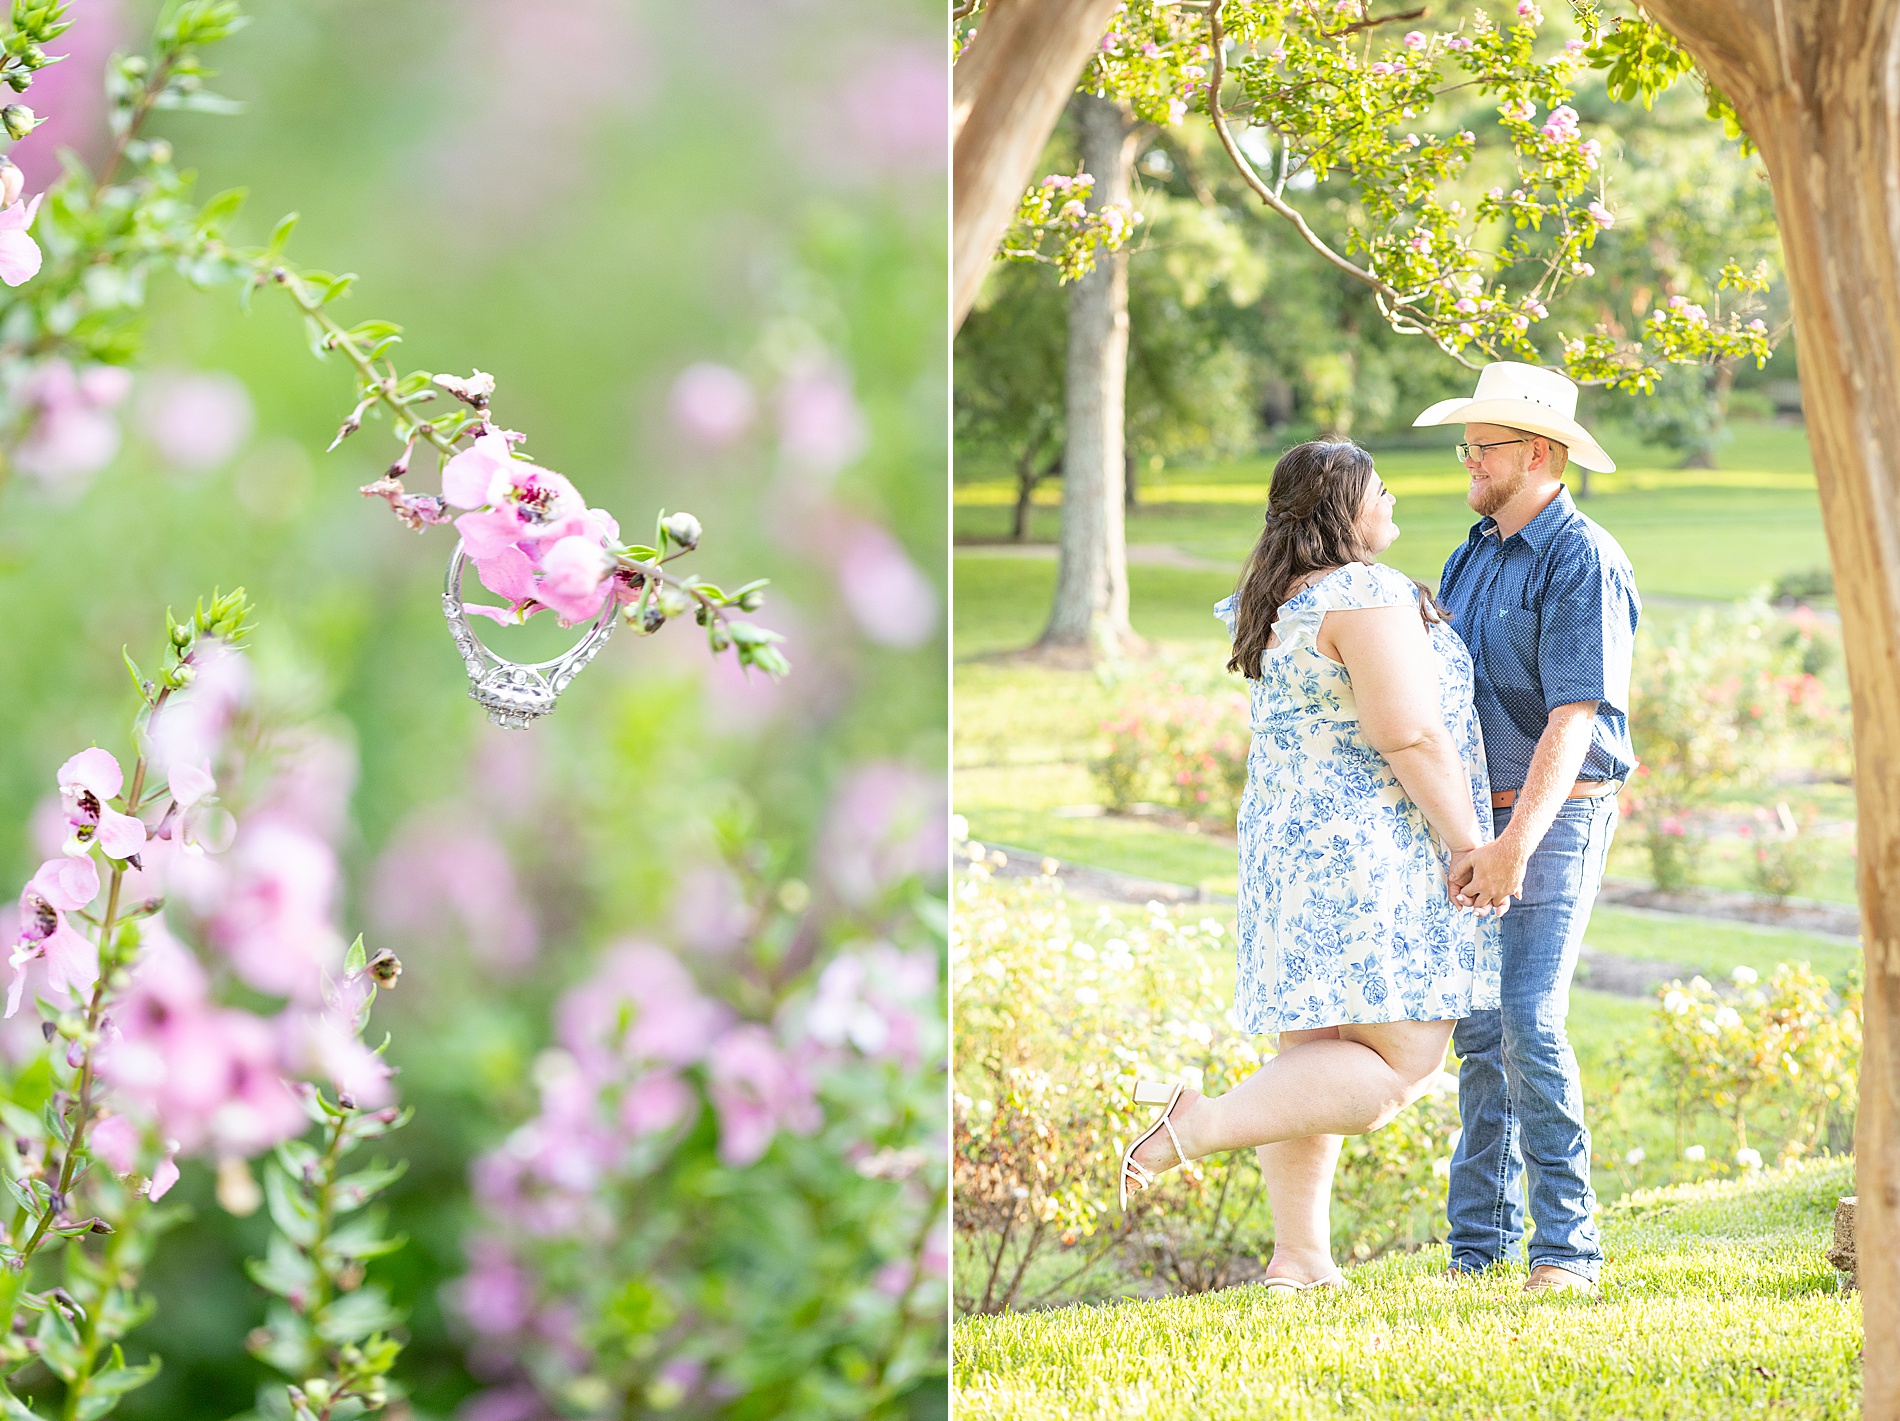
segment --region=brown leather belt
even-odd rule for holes
[[[1578,780],[1564,797],[1571,799],[1595,798],[1614,793],[1621,788],[1621,781],[1596,781]],[[1490,799],[1491,807],[1495,809],[1509,808],[1513,805],[1520,791],[1515,788],[1492,792]]]

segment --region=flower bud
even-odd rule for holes
[[[31,133],[39,121],[30,107],[17,104],[9,104],[0,109],[0,125],[3,125],[9,137],[16,141],[23,139]]]
[[[191,624],[175,624],[171,630],[170,637],[173,645],[181,649],[189,647],[194,639],[195,634]]]
[[[10,207],[20,200],[24,185],[24,175],[21,169],[8,158],[0,157],[0,206]]]
[[[749,613],[758,611],[764,605],[764,598],[761,592],[755,590],[746,593],[738,599],[737,605],[741,610]]]
[[[665,535],[684,550],[691,551],[697,546],[702,534],[701,524],[693,515],[679,511],[662,520],[661,526]]]
[[[381,949],[366,963],[366,970],[379,986],[386,990],[394,990],[402,971],[402,966],[396,955],[388,949]]]

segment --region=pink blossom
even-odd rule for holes
[[[650,1072],[641,1076],[625,1089],[621,1099],[619,1117],[621,1122],[631,1134],[637,1137],[671,1130],[689,1117],[697,1103],[694,1093],[679,1077],[665,1072]]]
[[[1460,52],[1468,51],[1474,47],[1474,42],[1471,38],[1461,35],[1457,35],[1450,38],[1447,42],[1448,48]]]
[[[202,763],[216,760],[224,740],[241,709],[248,703],[251,691],[251,672],[245,655],[220,642],[202,644],[192,655],[194,679],[188,687],[172,696],[163,713],[154,720],[151,731],[155,758],[162,767],[181,762]]]
[[[42,264],[42,254],[38,245],[28,233],[44,195],[40,194],[23,203],[18,201],[0,210],[0,281],[11,287],[18,287],[37,274]]]
[[[372,894],[377,923],[386,934],[440,950],[459,937],[479,963],[506,972],[518,971],[534,959],[538,944],[537,927],[522,894],[507,850],[484,825],[467,813],[445,808],[418,812],[400,826],[377,866]]]
[[[533,599],[554,611],[563,626],[596,618],[610,591],[609,578],[617,564],[596,539],[575,535],[559,539],[541,556],[542,577],[534,584]]]
[[[1369,67],[1369,73],[1375,76],[1384,77],[1404,71],[1404,65],[1385,61],[1375,61]]]
[[[843,142],[833,146],[859,159],[873,172],[930,174],[943,173],[948,155],[948,69],[933,46],[912,41],[891,44],[862,57],[852,68],[852,76],[837,94],[844,121]]]
[[[94,747],[72,757],[59,768],[57,779],[70,833],[61,851],[75,857],[88,855],[96,842],[110,858],[124,860],[135,856],[147,841],[144,824],[134,817],[114,810],[105,802],[119,793],[124,777],[115,758],[107,751]]]
[[[757,1024],[745,1023],[732,1028],[714,1044],[708,1063],[710,1092],[720,1120],[719,1158],[730,1167],[744,1167],[761,1159],[779,1129],[805,1134],[816,1130],[822,1119],[808,1082],[798,1065],[780,1052],[769,1031]]]
[[[785,379],[777,395],[779,447],[790,468],[827,480],[862,455],[869,441],[863,415],[844,376],[833,367],[824,366],[796,372]]]
[[[543,1404],[538,1393],[532,1385],[524,1384],[489,1388],[465,1400],[455,1413],[455,1421],[545,1421],[551,1414]]]
[[[814,996],[804,1015],[805,1029],[814,1041],[833,1048],[848,1045],[867,1056],[901,1060],[914,1064],[920,1059],[927,1029],[925,1012],[935,1019],[936,958],[927,950],[905,953],[884,942],[862,950],[840,953],[821,972]]]
[[[562,998],[556,1012],[558,1038],[592,1074],[608,1077],[624,1064],[681,1066],[701,1059],[732,1014],[724,1007],[701,994],[689,973],[674,956],[651,944],[630,940],[611,949],[592,978]]]
[[[30,422],[14,453],[17,466],[43,484],[73,492],[83,487],[86,479],[111,462],[121,444],[118,425],[106,411],[119,402],[129,387],[129,374],[118,367],[93,367],[81,374],[65,361],[53,358],[31,369],[14,393],[15,402],[30,413]]]
[[[285,1065],[299,1075],[327,1080],[361,1109],[380,1109],[394,1099],[390,1081],[392,1070],[377,1053],[370,1050],[343,1017],[354,1013],[347,1002],[333,1012],[286,1014]]]
[[[479,562],[524,542],[538,545],[584,531],[587,508],[576,488],[566,477],[519,459],[495,460],[493,452],[471,449],[452,458],[444,473],[444,497],[454,506],[480,509],[454,520],[471,557]],[[484,472],[489,479],[480,505],[468,502]],[[478,446],[501,442],[501,435],[486,435],[477,441]],[[478,461],[471,467],[455,468],[463,460]]]
[[[1585,157],[1587,169],[1595,170],[1599,165],[1602,148],[1600,140],[1593,138],[1583,141],[1580,150]]]
[[[1607,229],[1613,226],[1615,221],[1615,215],[1600,202],[1594,200],[1588,204],[1586,211],[1600,229]]]
[[[228,895],[208,924],[208,935],[228,956],[239,978],[258,990],[307,1002],[319,1000],[322,973],[339,968],[344,946],[330,919],[339,878],[335,852],[322,839],[278,814],[252,816],[228,861],[232,876]]]
[[[1579,135],[1578,124],[1579,116],[1576,110],[1567,105],[1561,105],[1551,110],[1540,132],[1545,138],[1557,142],[1574,141]]]
[[[246,386],[236,376],[224,371],[176,372],[157,373],[144,381],[137,409],[139,428],[168,466],[187,473],[205,472],[225,464],[242,448],[253,427],[253,406]]]
[[[859,520],[852,525],[837,559],[836,569],[840,592],[847,607],[868,638],[880,644],[908,649],[924,644],[936,631],[939,617],[939,599],[935,587],[916,566],[897,539],[877,524]]]
[[[51,990],[78,997],[91,990],[99,976],[97,945],[68,925],[65,914],[83,909],[98,893],[100,878],[91,857],[77,859],[59,858],[44,862],[23,890],[18,903],[18,932],[10,963],[14,969],[5,1016],[12,1017],[19,1009],[27,964],[36,959],[45,961],[47,985]]]
[[[1428,44],[1428,37],[1422,32],[1414,30],[1404,36],[1403,43],[1406,48],[1415,50],[1424,49]]]
[[[1539,8],[1533,0],[1520,0],[1515,9],[1517,16],[1533,25],[1541,23],[1543,17]]]
[[[113,1114],[93,1126],[87,1138],[93,1153],[103,1160],[114,1173],[123,1176],[131,1174],[136,1167],[138,1150],[142,1140],[141,1132],[134,1124],[123,1116]]]
[[[1765,333],[1767,328],[1764,321],[1760,318],[1754,318],[1747,323],[1746,329],[1754,333],[1759,334]]]
[[[755,417],[757,401],[750,383],[740,372],[728,366],[712,362],[698,362],[684,369],[672,385],[669,404],[674,422],[683,432],[714,450],[729,447],[743,437]]]
[[[187,1152],[208,1147],[221,1157],[250,1156],[303,1131],[309,1120],[282,1078],[285,1069],[278,1028],[250,1012],[217,1006],[208,999],[208,981],[193,955],[166,932],[159,918],[142,924],[142,945],[131,990],[114,1006],[114,1031],[98,1054],[100,1072],[138,1112],[152,1118],[161,1134]]]
[[[1583,54],[1587,47],[1582,39],[1573,37],[1568,39],[1564,42],[1565,53],[1574,56]]]
[[[465,1244],[470,1270],[450,1286],[449,1293],[454,1308],[477,1333],[506,1337],[520,1332],[533,1313],[533,1281],[504,1243],[488,1237],[473,1236]]]
[[[915,875],[927,883],[940,881],[947,871],[949,851],[948,810],[941,778],[897,762],[874,762],[853,772],[838,789],[820,836],[818,859],[825,879],[848,905],[864,907],[897,884]]]

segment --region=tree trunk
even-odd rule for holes
[[[995,248],[1004,234],[1044,148],[1088,58],[1116,13],[1118,0],[991,0],[955,70],[953,109],[953,332],[972,307]]]
[[[1012,528],[1013,540],[1019,543],[1028,542],[1034,492],[1043,479],[1056,472],[1060,467],[1061,451],[1048,463],[1038,466],[1043,437],[1038,431],[1026,444],[1017,461],[1017,495]]]
[[[1865,953],[1864,1049],[1856,1142],[1859,1209],[1856,1224],[1865,1327],[1863,1415],[1870,1421],[1900,1421],[1900,200],[1900,0],[1648,0],[1649,11],[1676,34],[1732,101],[1765,162],[1773,188],[1792,302],[1805,410],[1834,570],[1852,696],[1859,827],[1858,873]]]
[[[1039,643],[1043,649],[1111,657],[1137,643],[1129,621],[1124,514],[1124,405],[1128,343],[1126,251],[1100,255],[1093,271],[1071,285],[1065,391],[1066,438],[1057,586],[1050,621]],[[1128,200],[1136,141],[1133,120],[1114,102],[1078,93],[1074,100],[1084,169],[1094,178],[1091,206]]]

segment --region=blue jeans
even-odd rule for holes
[[[1455,1269],[1476,1270],[1518,1255],[1524,1236],[1523,1173],[1529,1169],[1529,1212],[1534,1225],[1529,1264],[1552,1264],[1596,1282],[1603,1261],[1590,1178],[1591,1140],[1584,1122],[1580,1074],[1565,1028],[1571,979],[1589,914],[1601,881],[1618,814],[1615,795],[1566,801],[1527,865],[1523,897],[1514,900],[1502,921],[1501,1010],[1474,1012],[1455,1028],[1462,1132],[1452,1160],[1448,1205],[1451,1263]],[[1510,817],[1509,809],[1493,811],[1500,834]]]

